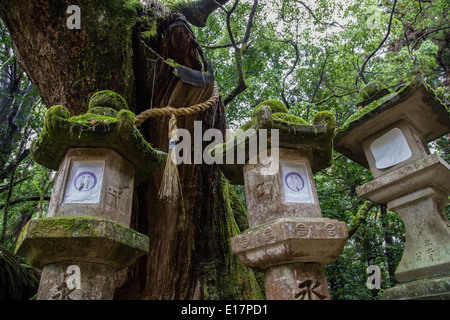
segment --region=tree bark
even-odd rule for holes
[[[24,261],[15,255],[3,246],[0,245],[0,300],[24,300],[32,298],[37,291],[39,285],[40,271],[26,265]]]
[[[207,100],[211,95],[214,78],[211,67],[203,58],[202,51],[193,33],[182,16],[168,11],[163,6],[155,5],[145,13],[133,5],[131,0],[98,1],[78,0],[70,1],[70,5],[80,5],[83,25],[80,30],[68,30],[66,24],[68,2],[44,0],[1,0],[0,13],[10,31],[19,53],[21,63],[48,107],[59,104],[64,105],[74,115],[87,111],[88,98],[96,91],[108,89],[123,95],[130,107],[136,114],[150,107],[186,107]],[[157,198],[164,167],[146,182],[136,188],[133,208],[132,227],[150,237],[150,253],[125,270],[117,274],[116,299],[241,299],[264,298],[259,276],[245,266],[231,252],[230,238],[247,226],[237,224],[247,213],[229,184],[215,165],[197,164],[183,164],[178,166],[183,195],[176,204],[172,205]],[[204,113],[178,118],[177,125],[190,131],[193,137],[194,120],[202,121],[203,131],[215,127],[225,133],[226,124],[223,103],[219,102]],[[150,118],[141,125],[141,132],[153,146],[166,152],[168,148],[168,118]]]

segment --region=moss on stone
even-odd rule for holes
[[[277,113],[272,113],[272,118],[275,122],[276,121],[288,124],[299,125],[308,125],[308,123],[303,119],[295,115],[289,114],[288,113],[276,112]]]
[[[113,94],[109,91],[92,97],[93,102],[88,113],[70,118],[67,110],[62,106],[56,106],[49,109],[46,114],[42,134],[32,143],[31,154],[36,162],[48,168],[56,170],[69,148],[108,148],[117,152],[131,162],[135,166],[136,176],[135,174],[136,184],[151,176],[165,161],[168,154],[154,149],[143,137],[139,131],[134,125],[135,114],[128,110],[123,108],[125,101],[117,94]],[[107,105],[112,107],[97,106],[99,105]]]
[[[254,110],[253,113],[253,117],[258,117],[264,109],[264,108],[268,108],[269,109],[271,113],[288,113],[288,110],[286,106],[281,102],[277,100],[266,100],[258,105]]]
[[[254,128],[257,123],[257,119],[254,118],[252,119],[251,120],[247,122],[238,129],[245,131],[249,129]]]
[[[96,94],[92,95],[89,101],[89,112],[94,108],[98,107],[109,108],[119,111],[123,109],[128,110],[128,106],[124,98],[120,95],[112,91],[108,90],[105,90],[94,93]]]
[[[416,84],[413,82],[404,86],[398,91],[384,96],[374,101],[362,108],[357,111],[349,117],[339,129],[336,133],[340,135],[344,132],[349,129],[350,126],[358,122],[362,121],[375,113],[379,107],[397,101],[402,97],[409,94]]]
[[[58,261],[83,259],[113,265],[120,269],[127,266],[140,256],[148,252],[149,248],[149,238],[144,235],[113,221],[99,217],[49,217],[29,221],[22,231],[17,243],[16,254],[25,257],[30,264],[40,268],[46,264]],[[94,248],[105,248],[99,251]]]
[[[314,117],[312,121],[313,125],[324,124],[325,124],[330,127],[333,127],[333,129],[336,125],[336,121],[335,117],[332,112],[328,111],[319,111]]]
[[[385,85],[378,81],[374,81],[374,82],[369,83],[362,88],[361,89],[359,92],[360,97],[365,100],[371,98],[380,91],[386,88]]]

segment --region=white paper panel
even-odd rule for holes
[[[64,199],[64,203],[98,203],[99,201],[101,187],[104,168],[104,162],[100,161],[73,161],[65,191]]]
[[[373,141],[370,147],[373,156],[375,160],[375,164],[378,169],[384,169],[395,165],[410,158],[412,154],[411,150],[402,131],[398,128],[394,128],[382,136]]]
[[[282,179],[284,195],[285,202],[313,203],[314,201],[311,190],[310,182],[305,165],[300,163],[290,162],[282,162],[281,165]]]

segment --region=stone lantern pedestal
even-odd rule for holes
[[[220,166],[225,175],[234,183],[244,183],[245,187],[249,225],[249,229],[231,239],[232,250],[245,265],[265,273],[266,298],[274,300],[289,300],[302,299],[313,300],[330,298],[326,280],[322,266],[335,262],[345,245],[348,236],[345,223],[322,217],[312,173],[331,165],[331,138],[334,131],[334,117],[328,113],[320,114],[316,117],[313,125],[307,125],[296,117],[282,113],[273,112],[273,106],[264,103],[256,110],[253,132],[248,132],[250,139],[241,139],[241,145],[247,144],[246,150],[251,148],[251,135],[258,136],[260,149],[256,159],[250,156],[251,152],[246,155],[244,164],[224,164]],[[234,149],[232,140],[222,147],[224,159],[232,153],[237,153],[245,148],[240,148],[239,142]],[[264,149],[261,142],[268,142],[268,149]],[[265,161],[266,155],[270,153],[270,162]]]
[[[448,110],[435,98],[434,94],[420,79],[398,91],[373,102],[357,113],[337,132],[334,142],[335,149],[366,168],[370,168],[375,179],[357,189],[358,196],[380,204],[386,204],[387,208],[399,214],[403,221],[406,231],[406,240],[403,256],[395,273],[396,278],[400,284],[383,292],[383,299],[430,299],[450,298],[450,224],[445,213],[445,209],[450,191],[450,165],[435,154],[430,154],[426,143],[450,132],[450,120]]]
[[[149,248],[149,241],[148,237],[111,220],[99,218],[77,217],[69,218],[46,218],[31,220],[22,231],[18,244],[17,254],[25,257],[28,262],[34,266],[43,270],[36,300],[109,300],[113,299],[115,272],[128,266],[141,256],[147,253]]]
[[[147,236],[130,229],[133,194],[134,187],[148,178],[165,162],[166,154],[153,149],[143,138],[137,128],[134,127],[134,114],[127,110],[127,105],[121,96],[109,91],[102,91],[91,97],[88,114],[70,118],[68,111],[63,106],[55,106],[48,110],[42,135],[32,144],[31,153],[36,162],[46,167],[57,170],[47,217],[29,221],[22,231],[16,250],[17,254],[24,257],[29,263],[38,268],[42,268],[42,273],[37,300],[104,300],[113,298],[115,272],[124,268],[149,251],[149,240]]]

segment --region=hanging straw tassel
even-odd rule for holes
[[[177,201],[180,192],[179,185],[179,179],[178,170],[176,162],[175,147],[175,143],[178,138],[176,133],[177,129],[177,124],[176,116],[172,114],[169,121],[169,131],[168,135],[169,139],[169,148],[162,182],[158,196],[158,198],[162,199],[168,202],[173,203]]]
[[[150,117],[166,116],[170,116],[169,125],[169,149],[161,186],[159,191],[158,198],[165,200],[173,204],[177,201],[179,194],[182,198],[181,184],[176,163],[175,142],[178,138],[176,135],[177,125],[176,116],[186,116],[205,111],[214,105],[219,99],[219,95],[217,83],[214,82],[213,92],[210,98],[206,101],[189,107],[181,108],[174,108],[169,106],[158,108],[151,108],[144,111],[135,117],[134,125],[140,125]]]

